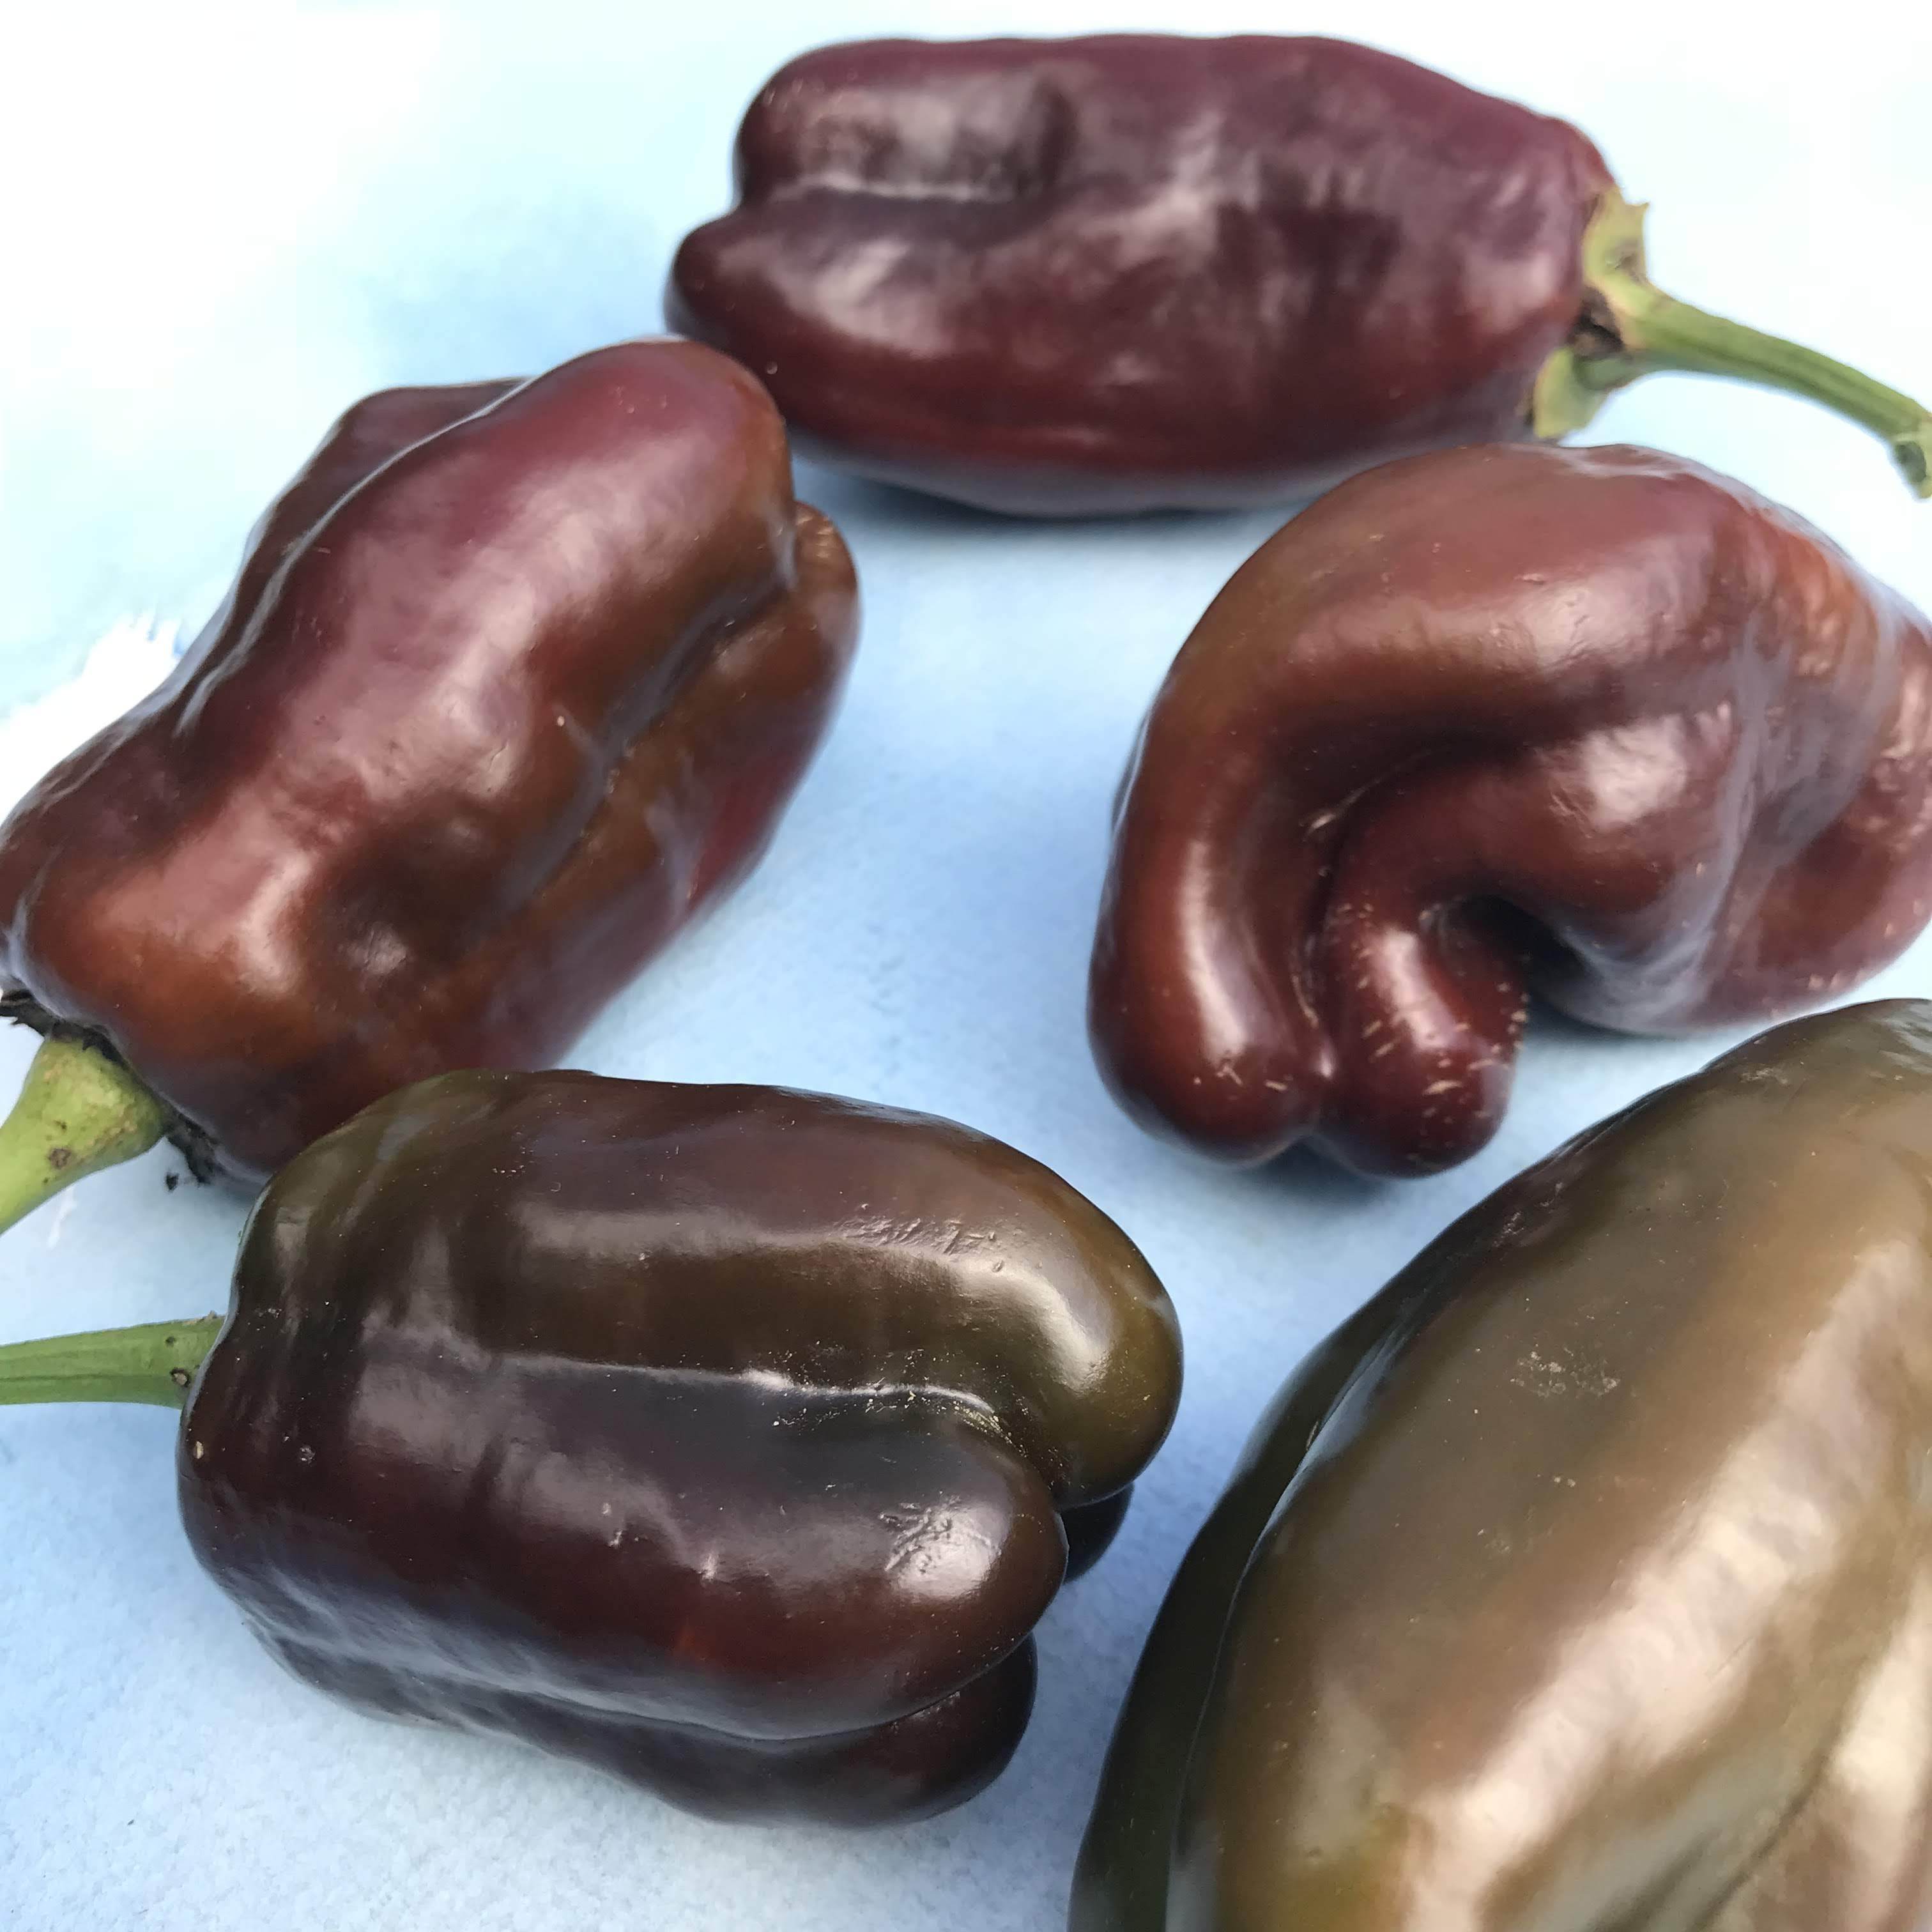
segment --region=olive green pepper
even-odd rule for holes
[[[1780,1026],[1570,1143],[1464,1216],[1312,1355],[1283,1390],[1180,1570],[1150,1639],[1112,1747],[1075,1886],[1074,1932],[1915,1932],[1932,1897],[1932,1003],[1871,1004]]]

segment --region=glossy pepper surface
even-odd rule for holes
[[[1564,434],[1586,423],[1608,392],[1653,368],[1703,370],[1796,391],[1831,405],[1886,437],[1912,485],[1926,494],[1932,422],[1922,406],[1825,358],[1664,296],[1644,271],[1641,210],[1623,202],[1597,148],[1576,128],[1375,50],[1325,38],[1122,36],[940,44],[899,39],[828,46],[790,62],[759,93],[739,132],[736,208],[688,236],[675,260],[666,303],[673,326],[739,356],[767,383],[809,452],[866,475],[1009,512],[1069,514],[1305,498],[1371,464],[1439,446]]]
[[[1121,799],[1093,963],[1089,1018],[1097,1058],[1114,1092],[1145,1123],[1221,1157],[1258,1161],[1305,1138],[1366,1172],[1418,1174],[1463,1159],[1489,1139],[1505,1106],[1528,992],[1596,1025],[1656,1033],[1774,1016],[1845,991],[1904,948],[1932,907],[1932,626],[1802,521],[1699,466],[1651,452],[1506,446],[1436,453],[1388,466],[1341,487],[1265,543],[1221,592],[1179,654],[1149,713]]]
[[[1461,1219],[1314,1354],[1285,1388],[1180,1572],[1152,1634],[1116,1736],[1076,1884],[1073,1932],[1917,1932],[1932,1904],[1932,1004],[1892,1001],[1787,1023],[1578,1138]]]
[[[844,546],[826,518],[793,500],[783,425],[764,392],[735,364],[698,345],[658,340],[600,350],[529,382],[388,392],[356,405],[261,522],[229,598],[163,688],[52,772],[0,828],[0,988],[30,1024],[103,1048],[154,1096],[170,1130],[206,1164],[259,1178],[380,1095],[450,1066],[542,1065],[695,913],[739,880],[761,851],[829,720],[855,640],[856,584]]]
[[[188,1395],[178,1450],[179,1499],[192,1546],[269,1649],[299,1676],[359,1706],[515,1736],[596,1765],[700,1811],[865,1821],[934,1810],[971,1794],[1004,1764],[1028,1719],[1035,1664],[1029,1633],[1061,1583],[1070,1546],[1103,1534],[1168,1426],[1179,1394],[1179,1339],[1167,1297],[1132,1243],[1074,1189],[1007,1146],[932,1118],[789,1091],[478,1072],[450,1074],[380,1102],[284,1168],[259,1201],[242,1244],[228,1318]]]

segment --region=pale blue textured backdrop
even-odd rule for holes
[[[580,1063],[613,1073],[790,1082],[953,1114],[1047,1160],[1125,1223],[1169,1282],[1190,1342],[1186,1402],[1114,1557],[1048,1618],[1038,1717],[1010,1774],[976,1804],[934,1824],[864,1837],[704,1826],[587,1773],[500,1744],[369,1724],[280,1676],[188,1557],[172,1516],[170,1419],[157,1411],[10,1412],[0,1426],[0,1923],[23,1932],[606,1927],[1045,1932],[1054,1925],[1112,1712],[1162,1586],[1258,1409],[1300,1352],[1457,1210],[1560,1138],[1723,1042],[1630,1042],[1544,1023],[1532,1034],[1508,1125],[1481,1159],[1435,1182],[1378,1187],[1316,1168],[1228,1178],[1142,1138],[1107,1102],[1086,1056],[1080,1010],[1109,796],[1138,715],[1203,603],[1275,520],[1267,514],[1030,529],[805,474],[802,487],[844,523],[866,581],[865,640],[847,709],[764,870],[593,1029]],[[731,129],[760,80],[803,46],[862,33],[1148,27],[1327,31],[1370,39],[1575,118],[1596,136],[1633,196],[1653,200],[1657,274],[1687,296],[1823,345],[1906,388],[1932,388],[1924,85],[1932,36],[1921,8],[1843,6],[1781,28],[1777,9],[1680,8],[1664,18],[1581,8],[1167,0],[826,0],[812,10],[771,4],[296,8],[184,2],[163,9],[9,10],[0,68],[0,190],[9,286],[0,303],[0,708],[53,691],[115,620],[146,611],[193,622],[213,603],[253,514],[344,404],[379,385],[520,374],[657,322],[659,281],[679,234],[723,205]],[[0,1244],[0,1336],[163,1318],[217,1305],[242,1204],[217,1191],[165,1192],[156,1154]],[[1802,406],[1681,380],[1656,382],[1606,412],[1605,438],[1653,441],[1724,467],[1814,518],[1876,571],[1932,605],[1932,506],[1911,503],[1875,444]],[[106,658],[98,685],[0,734],[0,800],[119,696]],[[1932,946],[1922,944],[1872,990],[1932,994]],[[28,1052],[0,1040],[0,1088],[11,1090]]]

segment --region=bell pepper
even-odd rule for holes
[[[1905,948],[1932,907],[1932,626],[1798,519],[1692,463],[1643,451],[1503,446],[1430,454],[1384,466],[1340,488],[1265,543],[1222,590],[1181,650],[1152,706],[1121,796],[1091,970],[1090,1026],[1102,1071],[1143,1123],[1226,1160],[1261,1161],[1304,1139],[1365,1172],[1419,1174],[1466,1158],[1493,1134],[1507,1102],[1528,992],[1594,1025],[1652,1034],[1766,1018],[1843,993]]]
[[[1168,1298],[1138,1250],[1107,1217],[1054,1174],[1003,1144],[934,1118],[797,1092],[478,1071],[447,1074],[382,1100],[297,1157],[261,1196],[242,1240],[228,1316],[0,1349],[0,1400],[186,1400],[177,1450],[180,1508],[194,1552],[274,1657],[308,1682],[372,1711],[512,1736],[593,1764],[702,1813],[861,1822],[931,1812],[968,1797],[1000,1771],[1028,1721],[1036,1664],[1030,1633],[1062,1582],[1071,1540],[1090,1556],[1168,1430],[1179,1396],[1180,1339]]]
[[[1580,1137],[1466,1214],[1309,1359],[1282,1390],[1183,1564],[1154,1628],[1113,1742],[1074,1888],[1072,1932],[1913,1932],[1932,1905],[1932,1003],[1880,1002],[1784,1024]]]
[[[761,388],[728,360],[693,344],[644,340],[596,351],[530,381],[386,392],[353,407],[258,526],[231,594],[162,688],[50,772],[0,827],[0,987],[5,1011],[49,1036],[20,1112],[0,1133],[0,1228],[87,1170],[170,1136],[196,1169],[256,1180],[381,1094],[450,1067],[542,1066],[695,914],[736,884],[760,854],[832,715],[856,637],[856,583],[844,545],[826,518],[794,500],[782,422]]]
[[[935,44],[897,39],[828,46],[789,62],[757,95],[738,134],[735,209],[692,232],[676,255],[665,306],[674,326],[739,356],[768,385],[809,454],[870,476],[1010,513],[1077,514],[1304,499],[1362,467],[1427,448],[1566,434],[1586,425],[1610,393],[1653,370],[1718,374],[1812,398],[1877,433],[1918,494],[1932,494],[1932,420],[1924,406],[1819,353],[1702,311],[1660,292],[1646,271],[1642,208],[1624,200],[1595,146],[1574,128],[1377,50],[1331,39],[1118,36]]]

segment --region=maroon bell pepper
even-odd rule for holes
[[[692,344],[646,340],[597,350],[531,381],[379,394],[352,409],[258,527],[231,596],[164,687],[51,772],[0,827],[0,983],[8,1012],[50,1036],[20,1113],[0,1136],[0,1227],[100,1160],[104,1136],[118,1156],[168,1132],[200,1170],[258,1179],[380,1095],[449,1067],[542,1066],[694,915],[739,881],[760,854],[830,720],[856,636],[856,583],[844,545],[826,518],[794,500],[783,424],[763,389],[728,359]]]
[[[1234,1161],[1264,1160],[1305,1138],[1365,1172],[1420,1174],[1467,1157],[1493,1133],[1506,1102],[1529,992],[1593,1024],[1648,1034],[1765,1018],[1844,992],[1905,948],[1932,908],[1932,626],[1802,521],[1695,464],[1632,448],[1570,451],[1529,445],[1443,452],[1387,466],[1341,487],[1264,544],[1216,598],[1178,657],[1149,713],[1121,799],[1092,968],[1090,1022],[1100,1066],[1120,1099],[1146,1124]]]
[[[1932,422],[1923,406],[1822,356],[1696,310],[1660,293],[1645,274],[1640,209],[1623,202],[1597,148],[1576,128],[1375,50],[1324,38],[1121,37],[938,44],[898,39],[830,46],[792,61],[764,86],[745,117],[736,148],[737,207],[689,236],[676,258],[666,304],[673,326],[740,357],[772,390],[807,452],[868,476],[1010,512],[1068,514],[1304,498],[1378,460],[1449,444],[1562,435],[1586,424],[1610,392],[1654,369],[1718,373],[1813,397],[1878,432],[1920,494],[1931,493]]]

